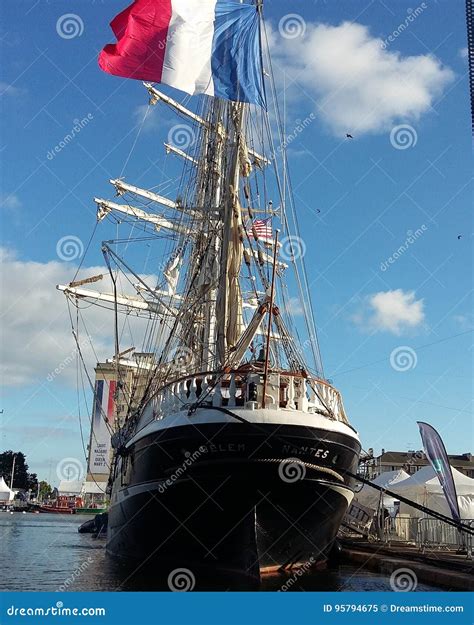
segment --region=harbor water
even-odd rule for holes
[[[78,526],[92,516],[0,512],[0,567],[1,571],[0,591],[137,591],[168,590],[167,577],[149,571],[125,569],[105,554],[105,540],[95,538],[91,535],[78,533]],[[323,571],[308,571],[301,574],[275,575],[263,579],[260,591],[391,591],[389,576],[368,571],[359,567],[342,565]],[[235,590],[220,579],[203,579],[196,570],[193,574],[195,579],[194,590]],[[439,590],[420,583],[416,591]],[[181,568],[181,563],[176,562],[176,569]]]

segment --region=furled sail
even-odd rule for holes
[[[182,262],[181,254],[177,253],[170,259],[165,268],[163,274],[166,280],[168,287],[168,294],[173,296],[176,292],[179,278],[179,273]]]
[[[227,265],[228,309],[226,333],[227,349],[232,349],[236,344],[242,332],[242,299],[239,281],[239,277],[243,258],[243,245],[241,233],[242,222],[241,215],[241,207],[237,194],[233,190],[232,195],[233,205],[232,220],[227,261]]]

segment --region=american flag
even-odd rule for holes
[[[271,241],[272,239],[273,231],[272,233],[271,217],[265,219],[259,219],[254,221],[252,225],[252,230],[254,238],[262,240]]]

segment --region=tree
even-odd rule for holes
[[[0,454],[0,476],[3,476],[8,486],[10,486],[11,482],[12,469],[14,465],[13,487],[14,489],[31,490],[36,491],[38,482],[36,473],[28,473],[28,465],[25,456],[22,452],[13,452],[12,450],[8,450]]]
[[[37,474],[35,473],[28,473],[27,490],[31,490],[33,492],[32,493],[36,494],[38,487],[38,481]]]
[[[43,501],[50,498],[53,492],[53,490],[50,484],[43,480],[39,482],[39,498],[42,502]]]

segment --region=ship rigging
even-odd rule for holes
[[[356,468],[361,444],[347,417],[340,393],[324,377],[298,221],[286,159],[285,144],[268,46],[261,49],[276,130],[265,107],[207,95],[192,98],[196,111],[161,91],[152,82],[145,82],[150,107],[166,107],[186,123],[187,147],[165,142],[166,158],[179,159],[181,170],[175,196],[163,195],[161,189],[140,187],[122,177],[110,180],[117,198],[95,198],[99,228],[109,221],[129,235],[103,242],[102,249],[107,272],[58,286],[74,307],[84,302],[109,308],[114,321],[114,400],[125,404],[108,423],[112,436],[109,485],[110,505],[107,549],[111,555],[134,561],[217,568],[256,580],[263,566],[277,566],[302,558],[326,558],[353,493],[354,481],[345,473]],[[123,314],[127,324],[132,316],[143,318],[146,326],[142,348],[135,358],[133,376],[120,344]],[[153,281],[133,266],[147,245],[161,250]],[[261,4],[255,9],[262,42],[266,42]],[[106,419],[100,403],[94,402],[95,417]],[[108,283],[104,291],[94,288],[98,282]],[[304,321],[294,318],[295,307]]]

